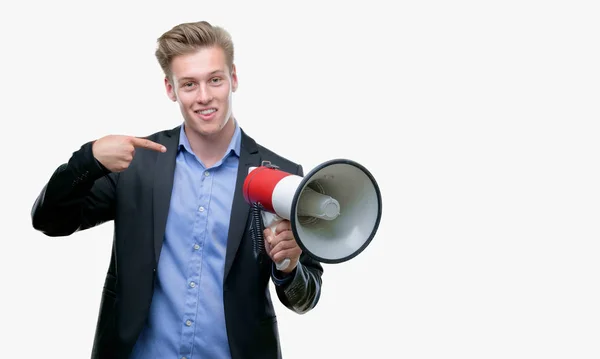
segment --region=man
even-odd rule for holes
[[[113,249],[103,291],[92,354],[92,358],[186,358],[281,358],[276,316],[269,290],[269,279],[273,280],[279,300],[288,308],[298,313],[304,313],[315,307],[320,297],[322,266],[302,252],[294,238],[288,221],[279,222],[275,233],[264,230],[266,255],[255,256],[250,225],[250,208],[243,198],[242,185],[250,167],[269,161],[284,171],[303,176],[302,167],[262,147],[242,131],[232,112],[232,94],[238,87],[232,40],[227,32],[206,22],[180,24],[159,37],[156,57],[165,74],[164,84],[169,98],[179,105],[184,120],[181,126],[142,138],[117,135],[106,136],[85,144],[55,171],[37,199],[32,210],[33,227],[49,236],[64,236],[113,220],[114,226]],[[273,264],[289,257],[291,265],[279,272]]]

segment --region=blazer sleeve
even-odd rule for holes
[[[80,230],[85,230],[115,218],[115,202],[118,173],[112,173],[103,166],[94,158],[92,150],[93,140],[83,145],[79,150],[74,153],[68,162],[58,167],[35,201],[31,212],[32,224],[34,228],[51,237],[66,236]]]
[[[283,274],[278,272],[273,263],[273,272],[272,279],[275,284],[276,292],[282,304],[296,313],[303,314],[313,309],[316,305],[320,297],[321,291],[323,269],[321,264],[313,259],[303,252],[295,269],[291,272],[287,278],[282,278]],[[303,176],[303,170],[301,165],[298,165],[297,172],[298,176]]]

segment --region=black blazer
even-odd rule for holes
[[[119,173],[108,173],[93,157],[92,142],[86,143],[55,171],[35,202],[31,213],[33,227],[51,237],[64,236],[114,220],[114,233],[111,260],[104,284],[91,359],[127,359],[146,320],[153,293],[154,281],[168,214],[180,131],[179,127],[156,133],[146,138],[166,146],[168,152],[162,153],[138,148],[129,168]],[[230,349],[233,358],[281,358],[277,321],[268,286],[271,274],[272,263],[268,257],[256,258],[249,229],[250,208],[242,196],[242,185],[250,166],[258,166],[265,159],[287,172],[303,175],[302,167],[260,146],[242,131],[241,150],[227,245],[223,289],[225,316]],[[322,265],[303,253],[292,281],[284,287],[276,287],[277,295],[283,305],[298,313],[308,312],[318,303],[321,289]]]

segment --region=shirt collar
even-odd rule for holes
[[[234,121],[235,127],[234,133],[225,154],[224,159],[232,152],[238,157],[240,156],[241,142],[241,129],[235,119],[230,120]],[[184,130],[185,122],[180,127],[180,133],[178,149],[181,150],[183,147],[188,152],[192,154],[194,153],[191,148],[191,146],[187,137]]]

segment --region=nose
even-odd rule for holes
[[[200,86],[199,86],[196,100],[198,103],[205,104],[209,103],[212,99],[212,95],[210,90],[209,87],[204,84]]]

